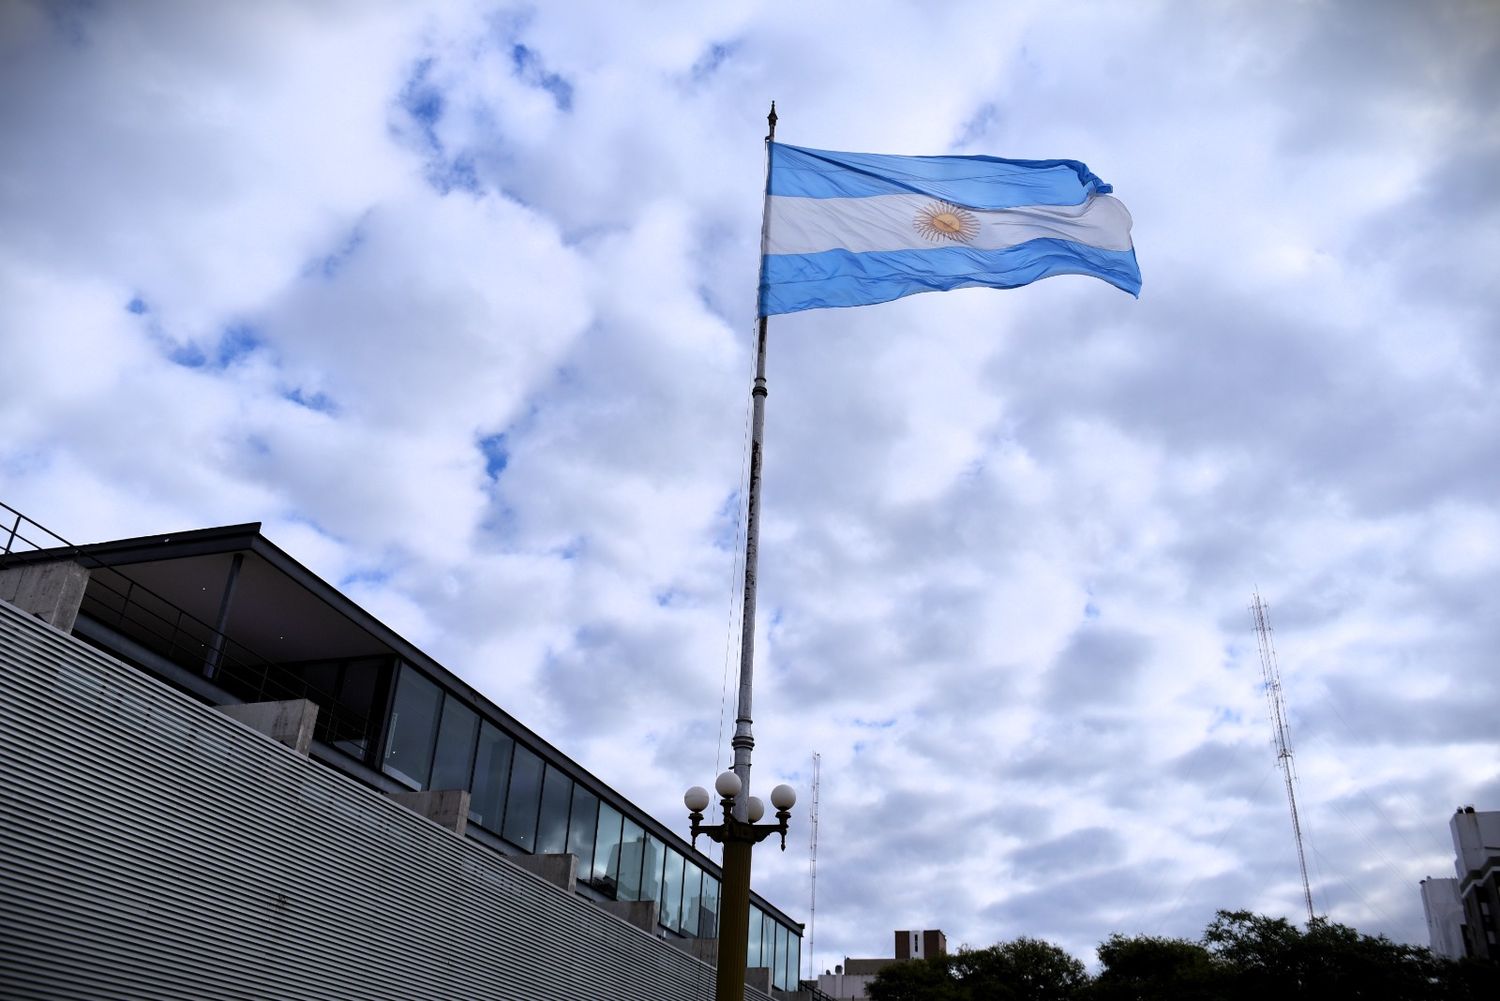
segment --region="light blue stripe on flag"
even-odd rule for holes
[[[962,248],[942,248],[930,250],[852,253],[841,249],[802,255],[772,255],[765,258],[762,286],[762,315],[775,315],[808,309],[876,304],[920,292],[945,291],[968,287],[1015,288],[1053,275],[1077,274],[1098,277],[1135,296],[1141,284],[1134,251],[1112,251],[1054,239],[1039,239],[999,250],[979,251]]]
[[[1071,205],[1083,203],[1090,194],[1107,194],[1113,190],[1078,160],[1010,160],[985,156],[910,156],[835,152],[772,144],[769,194],[816,198],[849,197],[916,192],[975,209],[995,209],[1026,205]]]
[[[815,308],[874,304],[921,292],[973,287],[1012,288],[1054,275],[1075,274],[1096,277],[1137,296],[1142,283],[1130,236],[1131,220],[1123,205],[1106,193],[1112,189],[1080,162],[1067,160],[1025,161],[983,157],[914,157],[826,152],[772,144],[760,293],[761,316]]]

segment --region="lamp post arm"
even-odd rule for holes
[[[781,848],[785,852],[787,834],[789,830],[790,810],[780,810],[776,812],[777,822],[769,824],[754,824],[737,820],[733,815],[733,799],[726,798],[722,804],[725,819],[723,823],[707,825],[702,823],[704,816],[701,812],[693,811],[689,814],[692,843],[696,846],[696,838],[701,835],[717,843],[728,844],[732,841],[754,845],[774,834],[780,834]]]

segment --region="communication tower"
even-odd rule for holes
[[[1300,821],[1295,795],[1295,775],[1291,742],[1280,676],[1273,642],[1267,607],[1256,590],[1250,608],[1258,638],[1259,652],[1269,713],[1273,728],[1279,766],[1283,774],[1296,847],[1305,902],[1309,923],[1315,918]]]
[[[814,753],[812,760],[812,773],[809,851],[810,906],[809,911],[808,952],[809,980],[817,980],[817,970],[815,948],[816,882],[818,828],[821,754]]]

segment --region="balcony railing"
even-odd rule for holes
[[[299,678],[295,670],[261,656],[132,578],[127,572],[107,564],[4,502],[0,506],[0,569],[39,560],[74,562],[89,570],[90,577],[79,612],[111,628],[138,645],[180,667],[209,679],[229,694],[249,702],[307,698],[319,705],[318,736],[330,743],[363,743],[369,732],[369,720],[340,706],[333,693],[319,691]]]

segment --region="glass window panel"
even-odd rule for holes
[[[407,666],[402,666],[392,713],[384,764],[384,772],[419,790],[427,788],[432,757],[432,749],[443,692],[437,685]]]
[[[702,903],[700,912],[699,937],[706,938],[718,938],[720,890],[720,880],[705,871],[702,888]]]
[[[385,692],[387,658],[362,658],[350,660],[328,660],[312,661],[272,668],[265,685],[266,692],[281,698],[307,698],[319,707],[313,735],[315,739],[333,746],[362,761],[366,760],[376,712],[377,692]]]
[[[800,960],[800,954],[801,936],[788,929],[787,947],[785,961],[785,967],[788,986],[787,991],[796,990],[799,982],[801,969]]]
[[[776,924],[770,917],[764,917],[762,925],[762,938],[761,953],[762,961],[759,965],[769,968],[774,972],[775,966],[774,960],[775,938],[775,930]]]
[[[586,883],[592,881],[595,835],[598,819],[599,804],[597,798],[580,785],[574,785],[566,850],[578,858],[578,881]]]
[[[471,789],[470,819],[493,832],[499,833],[508,788],[514,740],[486,721],[481,724]]]
[[[514,751],[502,836],[513,844],[527,851],[534,851],[544,762],[524,745],[517,744]]]
[[[296,694],[287,697],[306,697],[318,706],[314,732],[315,739],[332,744],[336,736],[338,717],[337,697],[341,662],[333,660],[306,663],[282,669],[289,672],[295,670],[299,676]]]
[[[612,873],[618,883],[617,898],[623,900],[641,900],[641,871],[645,845],[645,834],[640,825],[626,818],[623,825],[619,848]]]
[[[763,966],[762,958],[763,926],[763,914],[758,908],[751,904],[749,911],[747,969]]]
[[[300,676],[302,687],[298,697],[306,697],[319,705],[320,709],[337,698],[341,661],[333,660],[300,664],[294,669]],[[287,683],[290,690],[293,684],[292,679],[288,678]]]
[[[561,853],[566,850],[570,809],[573,789],[573,782],[568,776],[548,763],[545,772],[537,834],[536,852],[541,853]]]
[[[592,885],[610,898],[616,897],[618,892],[618,871],[620,842],[622,830],[622,818],[619,812],[608,804],[599,803],[599,816],[592,871]]]
[[[661,895],[665,845],[653,836],[647,834],[643,851],[640,900],[660,900]]]
[[[675,851],[667,850],[665,856],[659,910],[659,921],[665,928],[680,932],[681,924],[683,873],[684,858]]]
[[[703,874],[701,869],[693,863],[685,860],[681,918],[679,931],[692,938],[699,935],[700,911],[702,904],[702,892]]]
[[[778,925],[776,921],[768,915],[764,918],[763,929],[763,964],[771,974],[771,981],[773,988],[780,986],[781,980],[776,952],[778,943],[777,929]]]
[[[335,711],[329,718],[330,742],[336,747],[362,760],[366,757],[370,738],[374,730],[373,722],[376,718],[379,693],[385,690],[384,680],[388,678],[384,659],[363,659],[345,663],[343,668]]]
[[[445,699],[434,757],[430,786],[433,790],[463,790],[469,788],[479,721],[476,714],[450,695]]]
[[[773,985],[783,990],[790,990],[787,979],[789,952],[789,929],[778,922],[776,926],[776,960],[773,976]]]

